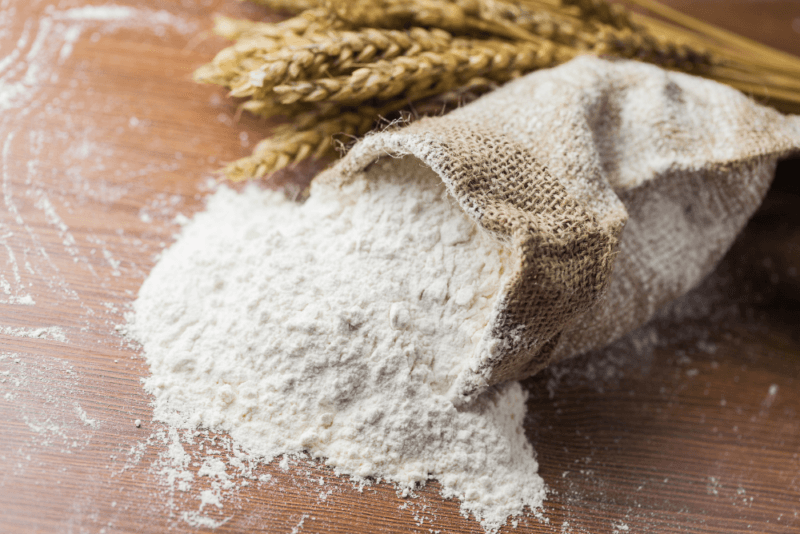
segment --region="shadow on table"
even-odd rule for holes
[[[695,527],[702,522],[716,532],[762,525],[761,531],[780,532],[799,521],[791,514],[800,500],[800,485],[790,482],[800,470],[800,417],[800,396],[794,393],[800,370],[800,158],[780,162],[774,184],[764,202],[716,270],[699,287],[664,310],[653,321],[608,348],[561,363],[524,382],[530,393],[527,432],[540,460],[540,472],[551,490],[546,506],[552,525],[569,524],[570,531],[612,532],[622,516],[631,531],[663,532]]]

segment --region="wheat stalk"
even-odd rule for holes
[[[270,174],[310,157],[321,158],[334,148],[334,136],[340,135],[354,137],[364,135],[373,125],[379,114],[377,110],[363,109],[357,111],[343,112],[334,117],[321,120],[315,124],[293,128],[285,127],[277,130],[273,136],[258,143],[251,156],[235,161],[225,167],[224,172],[229,179],[236,181],[260,177]]]
[[[200,83],[212,83],[228,86],[243,73],[254,70],[260,66],[259,62],[252,59],[260,54],[282,50],[289,46],[301,46],[310,42],[311,38],[331,31],[341,26],[340,22],[328,11],[321,8],[304,12],[300,15],[278,23],[266,23],[241,20],[220,16],[215,18],[214,33],[231,40],[236,40],[235,44],[220,51],[210,63],[201,67],[195,71],[194,80]]]
[[[342,28],[346,25],[327,9],[323,8],[318,8],[304,11],[296,16],[276,23],[260,22],[241,19],[235,19],[219,15],[215,17],[214,33],[230,40],[264,37],[280,40],[293,35],[298,36],[309,35],[326,31],[332,28]]]
[[[403,28],[411,26],[418,26],[443,29],[457,35],[477,37],[488,34],[513,40],[532,41],[539,41],[539,38],[517,25],[502,21],[481,18],[478,2],[453,0],[371,0],[367,1],[337,0],[327,0],[326,4],[339,19],[352,26],[359,27]]]
[[[526,42],[514,44],[495,40],[461,40],[453,43],[453,47],[443,52],[423,52],[414,56],[401,56],[391,60],[382,60],[356,70],[350,75],[305,81],[277,86],[272,89],[282,105],[290,105],[300,102],[317,102],[324,101],[353,105],[373,99],[388,100],[402,94],[409,100],[414,101],[434,91],[445,92],[455,89],[469,80],[479,76],[493,81],[504,82],[525,72],[563,62],[574,56],[574,51],[548,43],[540,45]]]
[[[355,108],[326,104],[314,111],[301,113],[295,116],[291,126],[280,126],[271,137],[260,142],[250,156],[237,160],[226,166],[223,170],[228,179],[235,181],[264,177],[307,158],[321,158],[332,154],[337,137],[351,141],[367,133],[381,122],[391,125],[398,124],[391,117],[408,106],[408,99],[401,98],[384,104],[379,108],[361,105]],[[456,90],[445,92],[432,88],[427,94],[423,94],[413,107],[414,115],[436,115],[459,106],[496,87],[495,83],[484,78],[476,77],[466,82]],[[412,114],[406,113],[397,118],[404,118],[409,119]]]
[[[317,0],[251,0],[252,2],[277,11],[283,11],[293,13],[298,13],[321,6],[324,2]]]
[[[627,29],[636,31],[644,28],[634,25],[631,19],[630,14],[624,7],[618,4],[611,4],[604,0],[561,0],[561,6],[575,6],[579,9],[582,18],[600,22],[610,25],[615,28],[621,30]]]
[[[195,80],[227,86],[232,96],[244,99],[240,109],[267,117],[281,114],[292,121],[258,144],[252,156],[229,164],[224,171],[231,180],[260,177],[310,157],[321,157],[333,152],[335,135],[362,136],[380,120],[409,107],[423,113],[436,113],[532,70],[561,63],[582,52],[637,59],[709,77],[761,97],[769,95],[778,106],[800,106],[800,59],[704,24],[649,0],[625,0],[654,14],[657,18],[632,12],[603,0],[255,0],[270,8],[297,14],[277,24],[217,18],[215,32],[236,42],[195,72]]]
[[[300,44],[257,56],[244,72],[228,80],[227,86],[231,88],[231,97],[251,97],[258,100],[265,100],[275,87],[300,80],[311,80],[349,73],[355,70],[362,64],[404,56],[416,56],[424,52],[444,52],[452,46],[452,36],[444,31],[415,28],[405,31],[369,29],[359,32],[329,32],[325,35],[310,38],[307,44]]]

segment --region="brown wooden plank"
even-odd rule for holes
[[[192,532],[208,530],[189,525],[179,514],[198,509],[197,495],[211,483],[199,479],[191,492],[169,491],[158,472],[165,443],[152,435],[165,428],[155,421],[139,380],[148,372],[139,352],[116,330],[157,254],[179,228],[173,217],[201,210],[205,184],[219,164],[247,154],[256,141],[269,133],[269,125],[248,117],[235,122],[236,107],[220,89],[194,85],[190,73],[225,44],[216,37],[194,38],[210,26],[213,12],[252,17],[275,16],[256,6],[221,0],[119,2],[140,10],[138,18],[116,22],[65,21],[63,13],[88,1],[0,2],[0,57],[12,57],[0,72],[0,93],[23,103],[0,111],[0,276],[0,450],[0,532]],[[638,340],[569,362],[525,382],[530,392],[527,432],[538,454],[541,473],[551,490],[542,519],[522,519],[519,532],[800,532],[800,329],[800,256],[798,164],[783,164],[775,189],[715,275],[679,312],[641,331]],[[223,493],[224,508],[214,517],[228,520],[217,532],[482,532],[477,522],[461,517],[457,502],[440,499],[436,482],[420,490],[418,499],[404,501],[385,483],[359,489],[314,462],[293,462],[286,473],[276,465],[257,467],[256,475],[271,473],[274,479]],[[672,0],[681,9],[800,55],[800,9],[795,2],[739,0],[732,2]],[[199,446],[224,451],[224,436],[202,435],[186,448],[197,460]],[[152,16],[162,9],[177,23],[158,26]],[[286,175],[297,182],[311,178],[313,166]],[[80,32],[70,53],[64,46],[71,32]]]

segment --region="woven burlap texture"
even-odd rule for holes
[[[322,183],[349,182],[380,157],[414,156],[437,173],[465,212],[512,251],[514,262],[480,344],[452,389],[453,399],[468,400],[487,385],[533,375],[552,362],[603,346],[645,323],[660,307],[691,289],[714,268],[760,203],[772,179],[777,160],[799,150],[800,118],[782,115],[721,84],[632,61],[611,61],[585,56],[555,68],[532,73],[443,117],[431,118],[365,137],[339,162],[316,179]]]

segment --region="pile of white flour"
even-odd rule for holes
[[[308,454],[358,480],[368,477],[390,480],[405,491],[433,477],[441,482],[444,496],[461,499],[463,512],[473,514],[489,532],[497,529],[510,517],[541,506],[546,491],[524,429],[526,392],[515,382],[491,389],[470,406],[457,409],[449,400],[447,390],[483,333],[510,259],[505,250],[480,231],[446,194],[440,179],[414,159],[378,164],[343,189],[317,185],[305,205],[288,202],[281,194],[250,187],[240,194],[223,187],[209,199],[208,208],[185,227],[178,241],[166,251],[140,290],[129,332],[142,343],[152,374],[145,387],[154,397],[156,418],[176,427],[200,427],[227,432],[243,449],[268,461],[281,454]]]

